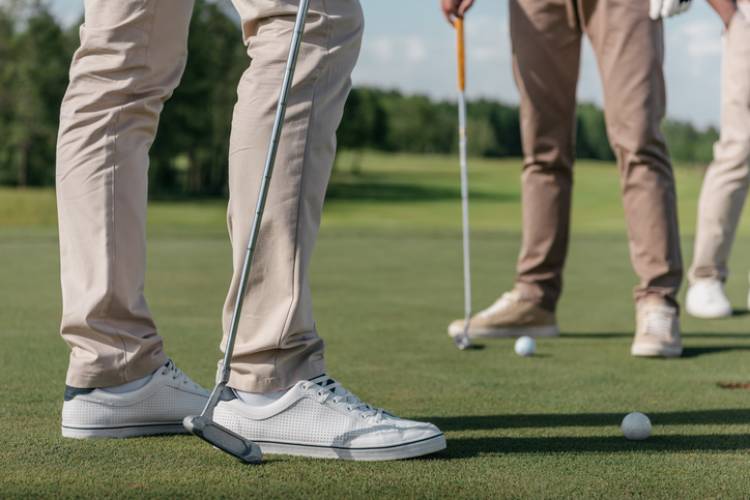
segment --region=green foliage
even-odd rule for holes
[[[14,28],[11,18],[4,10],[0,8],[0,184],[10,184],[13,180],[9,178],[13,157],[13,151],[9,143],[11,124],[13,120],[13,104],[10,90],[12,85],[13,75],[13,66],[3,62],[12,60]]]
[[[673,156],[681,161],[689,163],[705,165],[711,161],[713,157],[713,144],[718,140],[719,134],[717,130],[713,128],[709,128],[704,131],[698,131],[690,123],[667,120],[663,127],[664,133],[671,152]]]
[[[522,146],[520,132],[519,116],[517,107],[510,107],[497,102],[486,100],[480,100],[468,105],[469,122],[468,126],[471,132],[471,139],[476,145],[469,145],[470,152],[486,157],[505,157],[512,156],[516,157],[522,155]]]
[[[385,133],[387,129],[387,114],[382,104],[381,92],[373,89],[363,88],[352,92],[346,104],[342,122],[347,125],[340,128],[338,134],[338,146],[343,149],[386,149],[387,139]]]
[[[161,118],[161,127],[151,153],[151,191],[162,194],[208,195],[213,196],[225,194],[227,183],[227,162],[233,106],[236,100],[236,84],[249,63],[237,26],[216,4],[199,1],[196,5],[191,23],[187,65],[180,85],[166,106]]]
[[[30,7],[23,22],[23,29],[19,29],[7,12],[0,13],[0,57],[12,64],[3,64],[0,73],[0,129],[3,133],[0,139],[0,181],[21,185],[48,185],[54,183],[54,154],[58,122],[59,104],[67,83],[67,60],[69,56],[64,32],[43,4],[34,3]]]
[[[577,138],[576,148],[577,156],[581,158],[595,159],[609,161],[614,160],[614,155],[608,141],[605,119],[604,115],[601,109],[590,103],[586,103],[578,106],[577,117],[577,128],[576,132]]]
[[[236,21],[218,1],[198,0],[191,26],[188,61],[182,82],[164,109],[159,132],[151,152],[150,188],[152,193],[171,196],[220,196],[226,193],[228,146],[233,105],[236,100],[236,84],[249,63]],[[67,68],[78,41],[77,29],[63,30],[57,23],[42,0],[16,0],[0,4],[0,185],[48,186],[54,183],[55,144],[59,105],[67,83]],[[363,152],[367,150],[427,154],[455,154],[457,150],[456,102],[435,100],[419,95],[403,95],[397,91],[357,87],[351,93],[338,134],[340,148],[357,152],[350,159],[353,173],[360,171]],[[493,158],[522,156],[518,108],[485,98],[468,103],[469,153],[475,157]],[[706,165],[710,160],[717,132],[713,129],[702,131],[686,123],[666,121],[664,129],[673,157],[677,162]],[[578,157],[609,161],[614,158],[608,142],[603,112],[594,104],[582,104],[578,110],[576,132]]]

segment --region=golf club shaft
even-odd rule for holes
[[[471,282],[470,247],[469,203],[468,182],[467,149],[466,124],[466,104],[464,92],[459,92],[459,137],[461,191],[463,246],[464,301],[465,317],[465,335],[467,332],[472,311]]]
[[[305,21],[309,7],[310,0],[300,0],[298,11],[288,57],[271,136],[271,142],[268,149],[254,217],[241,273],[241,277],[237,293],[224,355],[221,383],[226,385],[230,375],[231,361],[242,311],[244,299],[247,290],[252,263],[257,243],[273,171],[286,112],[287,102],[292,83],[301,44]]]
[[[459,124],[459,142],[460,166],[463,243],[464,304],[465,319],[464,332],[464,339],[467,339],[470,318],[472,310],[471,285],[470,248],[469,205],[467,156],[466,107],[465,89],[466,85],[464,19],[457,18],[455,24],[457,39],[458,80],[459,96],[458,102]]]

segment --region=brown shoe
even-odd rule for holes
[[[469,323],[468,334],[470,338],[499,338],[529,336],[534,337],[553,337],[559,335],[555,314],[542,308],[538,305],[522,298],[520,294],[515,290],[504,294],[491,306],[472,317]],[[451,337],[456,338],[464,333],[465,320],[456,320],[449,325],[448,332]]]
[[[636,334],[631,350],[632,355],[638,357],[661,357],[670,358],[682,356],[682,346],[678,313],[676,308],[665,303],[662,299],[654,297],[648,297],[636,303]]]

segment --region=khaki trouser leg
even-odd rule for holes
[[[163,105],[180,79],[186,59],[186,41],[192,5],[192,0],[85,0],[85,25],[81,27],[81,44],[74,56],[70,72],[70,83],[62,105],[57,160],[57,181],[63,302],[62,335],[71,348],[67,384],[79,387],[95,387],[115,385],[142,377],[166,362],[162,344],[144,297],[145,245],[148,151],[156,133],[159,115]]]
[[[610,140],[617,157],[621,175],[622,194],[629,235],[631,259],[641,283],[635,289],[636,301],[647,295],[657,295],[674,305],[682,277],[682,267],[673,172],[663,135],[660,129],[666,107],[665,84],[662,70],[664,51],[662,23],[650,20],[648,16],[648,2],[625,0],[580,0],[581,22],[593,45],[600,69],[604,88],[606,121]]]
[[[739,13],[733,20],[725,36],[722,75],[722,111],[720,140],[715,145],[713,162],[708,169],[702,187],[699,204],[693,262],[690,272],[691,281],[704,278],[726,280],[728,271],[727,263],[739,220],[747,194],[750,177],[748,162],[750,155],[750,23]]]
[[[363,24],[361,9],[357,0],[313,0],[307,22],[277,159],[234,353],[230,385],[240,390],[262,392],[286,388],[303,379],[308,379],[324,372],[323,347],[313,320],[308,268],[319,226],[324,197],[335,154],[335,134],[351,84],[350,75],[358,56]],[[239,84],[239,99],[235,109],[230,151],[230,200],[228,210],[228,223],[233,246],[234,273],[224,310],[224,331],[228,330],[255,205],[298,3],[291,0],[265,1],[233,0],[241,15],[251,63]]]
[[[570,6],[565,0],[510,0],[510,15],[515,79],[521,96],[520,112],[524,159],[522,180],[523,218],[523,238],[517,265],[517,289],[527,298],[553,311],[562,289],[562,273],[568,246],[574,152],[576,93],[580,56],[581,33],[572,22]]]

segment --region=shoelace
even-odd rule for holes
[[[172,360],[169,360],[162,369],[161,373],[164,375],[171,375],[171,379],[183,385],[188,385],[195,389],[200,389],[200,386],[191,380],[183,371],[176,367],[176,366]]]
[[[364,402],[355,395],[346,389],[338,382],[329,378],[328,383],[324,386],[312,382],[308,382],[302,387],[307,390],[314,388],[317,389],[318,402],[324,403],[329,400],[335,404],[346,405],[346,411],[358,413],[364,419],[372,419],[379,422],[387,413],[382,408],[375,408]]]
[[[479,312],[477,316],[484,317],[491,316],[505,309],[512,304],[518,301],[518,295],[515,291],[511,291],[505,293],[494,303],[486,309]]]
[[[661,308],[662,309],[655,309],[648,312],[645,319],[645,334],[649,335],[660,336],[663,332],[667,332],[667,336],[671,334],[672,320],[672,312],[669,310]]]

